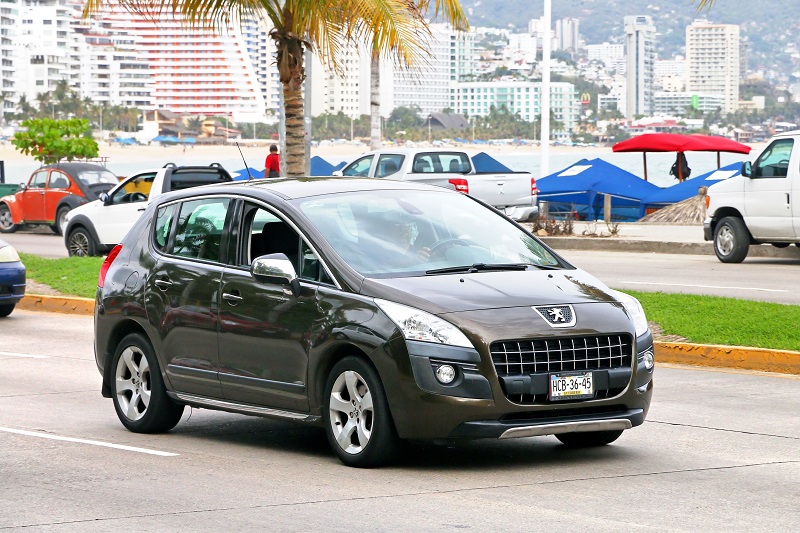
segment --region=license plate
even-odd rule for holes
[[[594,396],[593,377],[592,372],[584,372],[580,373],[562,373],[550,375],[549,400],[567,400],[593,398]]]

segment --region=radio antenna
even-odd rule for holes
[[[239,151],[248,174],[248,181],[252,180],[252,174],[250,173],[250,169],[247,163],[246,162],[238,142],[234,143],[236,144],[237,148]]]

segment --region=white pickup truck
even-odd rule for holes
[[[463,151],[447,149],[404,149],[400,148],[373,151],[360,156],[341,170],[333,173],[338,176],[357,176],[421,182],[453,189],[470,195],[494,207],[514,220],[521,221],[529,220],[538,214],[536,179],[528,172],[485,173],[476,171],[470,155]]]
[[[179,190],[201,185],[232,181],[232,177],[218,162],[207,166],[180,166],[170,163],[161,168],[143,171],[125,179],[107,193],[102,194],[99,199],[80,206],[67,213],[64,232],[65,244],[70,256],[89,256],[101,254],[109,251],[118,244],[139,218],[152,199],[167,192]]]
[[[770,244],[781,248],[794,244],[800,246],[800,130],[777,135],[753,162],[744,162],[741,174],[722,181],[709,187],[706,199],[707,216],[704,222],[704,237],[707,242],[713,240],[715,252],[720,261],[728,263],[737,263],[744,260],[751,244]]]

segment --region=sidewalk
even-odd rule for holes
[[[714,255],[713,243],[703,239],[703,229],[701,225],[659,225],[632,223],[619,223],[617,235],[611,236],[609,226],[601,222],[575,222],[573,236],[546,236],[540,237],[544,242],[556,249],[657,253],[704,255]],[[764,257],[800,259],[800,248],[793,246],[779,248],[769,245],[752,245],[748,253],[748,257]]]

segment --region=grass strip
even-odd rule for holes
[[[27,277],[40,283],[47,285],[65,295],[77,296],[89,298],[94,298],[97,285],[99,271],[104,259],[103,257],[72,257],[53,259],[44,258],[35,255],[20,253],[20,257],[27,269]]]
[[[626,291],[625,292],[639,299],[649,320],[661,326],[664,334],[680,335],[693,343],[727,345],[800,351],[800,306],[761,302],[722,297],[654,292]]]

